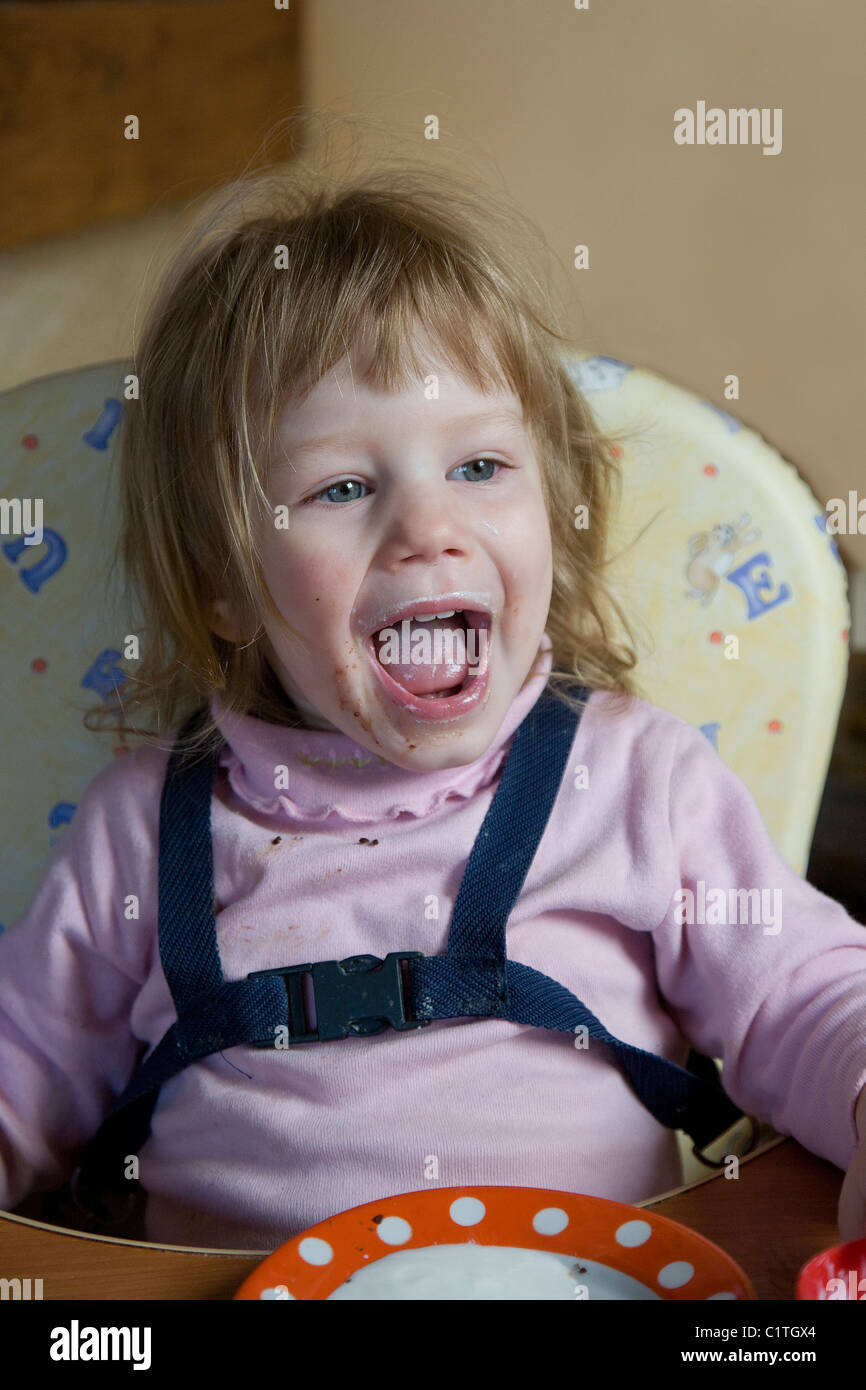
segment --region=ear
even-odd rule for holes
[[[215,600],[210,604],[209,613],[209,622],[212,629],[221,637],[230,642],[240,642],[242,635],[239,628],[233,617],[229,605],[223,600]]]

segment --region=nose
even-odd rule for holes
[[[396,566],[407,560],[416,560],[433,565],[441,556],[460,557],[468,555],[471,549],[470,533],[461,515],[456,487],[444,480],[425,481],[415,476],[394,489],[385,528],[382,550],[385,566]]]

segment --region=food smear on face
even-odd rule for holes
[[[636,1279],[602,1263],[578,1256],[531,1249],[465,1243],[424,1247],[390,1253],[358,1270],[329,1296],[329,1300],[574,1300],[657,1300],[661,1296]]]

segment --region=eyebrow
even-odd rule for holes
[[[441,432],[442,439],[446,440],[474,428],[494,426],[507,426],[515,430],[523,430],[523,419],[511,410],[499,410],[478,413],[453,420]],[[287,448],[286,455],[293,461],[331,446],[364,446],[365,439],[352,430],[307,438]]]

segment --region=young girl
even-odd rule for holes
[[[492,233],[490,204],[443,180],[404,170],[331,191],[295,181],[254,214],[240,195],[178,255],[152,308],[135,363],[141,398],[128,404],[122,452],[123,560],[144,604],[144,661],[120,694],[124,726],[154,735],[93,780],[23,922],[0,939],[0,1207],[63,1183],[144,1056],[164,1058],[138,1148],[119,1152],[147,1195],[145,1235],[156,1242],[267,1250],[342,1208],[434,1184],[518,1184],[638,1202],[681,1181],[673,1111],[664,1123],[616,1058],[660,1057],[682,1069],[692,1048],[724,1060],[724,1087],[735,1103],[849,1172],[841,1214],[844,1238],[865,1232],[866,933],[844,910],[794,874],[774,849],[752,798],[699,731],[637,697],[630,673],[636,658],[603,574],[615,475],[611,452],[564,368],[549,306],[515,239]],[[521,733],[542,708],[573,712],[565,743],[554,728],[522,748],[524,785],[474,886],[460,984],[434,1009],[436,969],[410,956],[384,996],[360,961],[310,992],[309,975],[255,973],[397,952],[443,958],[463,874]],[[699,883],[780,891],[775,927],[681,925],[676,894]],[[587,1008],[541,1027],[528,1000],[536,973],[558,982]],[[508,1000],[491,933],[509,883],[517,897],[507,914]],[[166,775],[180,729],[191,752],[182,781]],[[275,1009],[240,1033],[232,1008]],[[515,872],[537,816],[538,850]],[[590,528],[573,529],[575,503],[590,505]],[[629,1049],[600,1040],[593,1019]],[[567,762],[550,772],[553,745]]]

